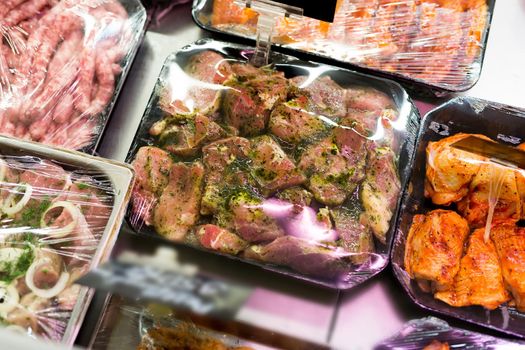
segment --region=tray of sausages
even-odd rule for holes
[[[521,131],[525,124],[525,110],[469,97],[458,97],[428,113],[422,121],[410,183],[410,190],[404,198],[391,258],[395,274],[411,298],[422,307],[520,337],[525,338],[525,274],[525,230],[523,226],[525,215],[525,171],[498,156],[485,154],[479,146],[475,151],[457,147],[457,143],[473,137],[483,140],[489,145],[495,143],[509,147],[507,154],[524,150],[524,136]]]
[[[146,24],[146,13],[139,0],[13,0],[0,3],[0,22],[3,26],[0,47],[0,134],[90,153],[95,151],[121,87],[130,68],[143,36]]]
[[[0,310],[1,326],[13,331],[72,345],[78,331],[92,296],[92,290],[74,284],[76,280],[107,257],[118,234],[130,196],[134,174],[129,166],[89,156],[73,151],[65,151],[30,142],[16,140],[0,136]]]
[[[253,54],[253,48],[210,40],[203,40],[186,47],[168,58],[162,71],[128,156],[138,174],[129,219],[133,228],[143,234],[158,234],[166,238],[253,263],[283,273],[335,288],[349,288],[373,276],[386,266],[398,205],[412,157],[413,143],[419,124],[416,110],[403,89],[394,82],[274,53],[270,65],[258,68],[249,64],[246,58]]]

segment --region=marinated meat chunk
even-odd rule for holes
[[[159,123],[164,125],[155,124],[150,130],[151,135],[159,136],[159,141],[163,148],[174,154],[181,156],[193,156],[197,154],[203,145],[231,135],[219,125],[206,116],[197,114],[186,119],[179,120],[178,123],[169,125],[165,119]]]
[[[248,156],[251,146],[249,140],[239,137],[232,137],[211,143],[203,148],[203,159],[206,171],[205,187],[201,207],[201,214],[205,215],[218,213],[221,207],[224,206],[226,198],[223,192],[228,191],[228,189],[246,186],[257,186],[249,171],[249,165],[252,163]]]
[[[188,231],[198,222],[204,174],[204,168],[201,163],[196,162],[190,165],[179,163],[174,164],[170,172],[169,182],[160,196],[158,204],[155,208],[153,218],[153,224],[157,232],[169,239],[174,240],[183,240]]]
[[[247,243],[237,235],[225,229],[215,225],[207,224],[197,228],[197,234],[200,244],[205,247],[211,249],[224,253],[236,255],[247,247]]]
[[[313,194],[301,187],[292,187],[284,190],[280,192],[276,195],[277,198],[290,203],[301,206],[309,206],[311,203],[313,198]]]
[[[261,68],[254,74],[253,69],[248,72],[238,72],[224,84],[230,88],[225,91],[223,104],[224,110],[224,119],[227,124],[232,126],[239,130],[240,134],[244,136],[254,136],[263,132],[267,126],[271,110],[280,103],[285,101],[287,97],[289,88],[288,81],[282,73],[267,69]]]
[[[136,175],[136,181],[133,190],[132,203],[134,215],[134,220],[142,219],[147,225],[151,224],[152,209],[154,208],[157,200],[156,198],[160,196],[164,188],[168,183],[170,171],[173,164],[173,160],[167,152],[159,148],[147,146],[139,149],[132,164]]]
[[[461,259],[459,271],[455,278],[454,283],[451,289],[446,291],[435,293],[435,298],[455,307],[459,307],[475,305],[480,305],[491,310],[495,309],[501,304],[508,301],[511,298],[505,288],[496,250],[494,243],[489,239],[486,243],[484,239],[484,229],[478,229],[470,236],[468,247],[465,254]]]
[[[366,158],[362,155],[366,153],[366,139],[351,129],[347,128],[336,128],[333,135],[314,145],[307,148],[301,156],[299,163],[299,168],[305,172],[309,176],[308,188],[314,195],[317,201],[329,205],[339,205],[343,203],[349,194],[353,192],[359,183],[364,177],[364,173]]]
[[[252,161],[252,172],[255,178],[261,187],[264,195],[271,194],[278,190],[294,186],[300,185],[305,182],[306,178],[299,169],[297,169],[294,163],[281,148],[277,142],[273,140],[270,136],[264,135],[251,140],[251,149],[249,154]]]
[[[343,208],[329,210],[330,214],[335,224],[335,227],[341,240],[341,245],[347,252],[357,254],[351,257],[351,261],[355,263],[362,263],[367,260],[366,254],[358,254],[361,253],[373,252],[374,250],[373,236],[369,228],[360,221],[359,214],[353,213],[348,210]]]
[[[396,169],[394,152],[389,147],[382,147],[369,150],[368,162],[366,172],[366,178],[361,188],[361,198],[365,211],[365,216],[368,223],[377,239],[384,243],[386,242],[386,234],[390,226],[390,220],[392,219],[401,190],[401,184]]]
[[[355,87],[346,89],[346,95],[345,93],[346,103],[346,107],[351,109],[372,111],[373,112],[380,112],[385,109],[389,108],[391,109],[395,109],[395,105],[392,99],[384,93],[377,90],[373,88],[365,87]]]
[[[288,266],[301,273],[324,278],[333,278],[345,272],[348,268],[348,264],[344,259],[344,254],[340,252],[332,246],[301,239],[291,236],[286,236],[278,238],[265,246],[257,245],[252,246],[245,251],[245,258],[276,264]]]
[[[308,93],[309,97],[308,111],[330,117],[343,117],[346,113],[345,90],[328,76],[324,76],[310,81],[307,76],[298,76],[291,79],[291,83]]]
[[[276,220],[264,212],[263,199],[246,190],[241,190],[234,193],[229,196],[227,206],[229,211],[221,214],[219,219],[219,223],[227,227],[232,224],[236,232],[245,240],[252,243],[268,242],[284,235],[284,232]]]
[[[305,96],[296,99],[279,105],[272,111],[269,122],[269,131],[283,141],[296,144],[302,141],[313,138],[327,130],[329,126],[322,116],[308,111],[305,101]]]
[[[185,70],[189,75],[203,81],[218,84],[224,83],[232,73],[231,66],[225,58],[220,54],[210,50],[206,50],[191,57],[185,69]]]
[[[468,223],[455,212],[446,210],[435,210],[423,215],[415,215],[407,237],[404,262],[406,270],[410,277],[418,280],[420,287],[427,292],[432,290],[441,291],[449,290],[460,267],[460,261],[463,251],[464,244],[469,233]]]
[[[20,174],[19,183],[30,184],[33,188],[37,188],[42,192],[48,191],[57,194],[57,191],[62,191],[65,187],[68,179],[68,175],[64,169],[48,161],[42,161],[39,163],[34,165],[34,170],[27,170]]]

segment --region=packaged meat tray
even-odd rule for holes
[[[338,0],[333,24],[305,17],[300,18],[284,17],[278,19],[274,29],[272,42],[288,51],[298,51],[356,66],[387,77],[402,81],[408,86],[438,94],[465,91],[472,87],[479,79],[495,0],[447,1],[383,0],[379,1],[351,0]],[[209,31],[229,34],[238,37],[255,39],[259,12],[241,6],[234,0],[195,0],[193,6],[193,17],[197,24]]]
[[[423,120],[416,148],[416,153],[409,188],[403,201],[391,258],[395,274],[411,298],[424,308],[524,338],[525,332],[524,276],[525,266],[525,231],[522,226],[524,215],[525,171],[500,158],[515,153],[523,157],[523,128],[525,124],[525,111],[507,106],[472,98],[458,97],[428,113]],[[480,148],[474,152],[457,148],[455,143],[469,141],[473,136],[493,147],[507,145],[507,150],[492,158],[481,151],[487,148]]]
[[[245,60],[253,54],[253,48],[209,40],[201,40],[170,56],[165,63],[127,159],[134,166],[137,177],[129,218],[132,228],[143,234],[159,234],[165,238],[240,259],[293,276],[335,288],[349,288],[375,275],[386,266],[398,204],[411,163],[414,139],[419,125],[418,113],[403,89],[395,82],[273,53],[270,66],[255,68]]]
[[[413,350],[437,350],[460,349],[482,349],[486,350],[509,349],[521,349],[525,348],[525,343],[498,338],[484,334],[473,332],[466,330],[452,327],[446,322],[440,319],[433,317],[412,320],[405,324],[399,333],[375,346],[373,350],[392,350],[396,349]]]
[[[0,134],[90,153],[95,151],[119,92],[141,42],[146,23],[146,13],[139,0],[100,0],[96,1],[74,0],[13,0],[0,3],[0,18],[3,36],[0,46]]]
[[[16,332],[72,345],[92,296],[92,291],[74,283],[78,278],[107,257],[117,236],[132,189],[133,171],[129,166],[108,161],[74,152],[68,152],[28,142],[20,141],[0,136],[0,194],[1,198],[0,231],[0,326]]]
[[[294,338],[282,337],[272,332],[259,329],[260,334],[253,334],[259,330],[254,328],[248,331],[240,329],[234,325],[225,326],[225,323],[215,321],[210,319],[200,318],[197,323],[187,316],[181,314],[176,310],[159,304],[138,302],[132,302],[115,295],[110,295],[107,301],[92,338],[89,348],[95,350],[119,350],[124,348],[128,349],[147,350],[181,349],[192,350],[254,350],[299,349],[327,350],[328,347],[307,342]],[[260,339],[263,333],[266,337],[262,343],[252,339],[252,335]],[[278,344],[274,347],[266,344],[272,342]],[[234,334],[243,333],[243,338]]]

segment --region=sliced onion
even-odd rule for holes
[[[48,228],[47,224],[45,220],[47,213],[53,209],[61,207],[68,211],[71,215],[72,221],[63,227],[55,228],[51,227],[52,231],[50,234],[50,236],[58,238],[64,237],[70,234],[74,229],[77,225],[79,217],[82,215],[79,208],[71,202],[65,201],[57,201],[50,206],[44,213],[41,218],[40,224],[41,228]]]
[[[71,177],[69,173],[66,174],[65,182],[64,186],[62,190],[64,192],[68,191],[72,183]]]
[[[25,278],[26,285],[35,295],[39,297],[48,299],[56,296],[62,292],[66,287],[69,280],[69,273],[64,271],[60,276],[58,280],[55,285],[51,288],[47,289],[42,289],[37,287],[34,283],[34,276],[36,268],[43,263],[45,263],[45,259],[39,259],[41,260],[34,261],[27,271]]]
[[[9,216],[12,216],[20,211],[26,206],[30,199],[33,191],[33,187],[28,184],[21,184],[17,188],[25,187],[25,191],[23,196],[21,200],[17,203],[13,205],[14,197],[19,193],[11,192],[4,202],[2,209],[3,212]]]
[[[2,182],[5,178],[7,171],[7,164],[4,159],[0,159],[0,182]]]
[[[4,282],[0,282],[0,300],[4,299],[0,304],[0,316],[5,318],[9,312],[16,308],[20,301],[20,297],[16,288],[13,283],[8,285]]]

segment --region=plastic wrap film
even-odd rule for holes
[[[0,3],[0,19],[2,35],[0,46],[0,133],[24,139],[75,150],[94,151],[105,126],[111,110],[140,43],[145,28],[146,14],[139,0],[98,0],[94,1],[76,0],[13,0]]]
[[[496,338],[496,337],[452,327],[448,325],[445,321],[432,317],[427,318],[412,320],[405,324],[399,333],[375,346],[373,350],[392,350],[396,349],[413,350],[474,349],[492,350],[505,349],[521,349],[525,348],[525,343]]]
[[[163,18],[173,10],[176,6],[184,4],[189,2],[192,0],[142,0],[142,2],[146,8],[148,12],[149,16],[152,20],[154,25],[158,25]]]
[[[525,170],[505,164],[478,151],[473,153],[452,146],[457,142],[473,135],[488,142],[506,145],[519,153],[525,141],[519,131],[525,124],[525,111],[473,98],[457,98],[428,113],[424,118],[417,145],[414,166],[410,180],[410,191],[405,195],[392,254],[394,272],[407,292],[416,303],[426,308],[524,338],[525,304],[524,272],[525,262],[525,230],[522,224],[525,217]]]
[[[131,192],[132,171],[126,165],[114,165],[108,162],[74,152],[67,152],[30,143],[0,137],[0,326],[29,336],[72,344],[93,292],[76,284],[76,280],[106,257],[116,237]]]
[[[339,0],[337,6],[334,22],[328,23],[308,18],[297,20],[286,18],[279,19],[275,28],[273,42],[284,47],[310,53],[382,72],[443,91],[464,91],[473,86],[479,77],[490,20],[493,1],[479,0],[404,0],[400,1],[386,0],[367,1],[361,0]],[[194,19],[205,28],[240,36],[253,38],[257,29],[258,12],[240,7],[231,0],[195,0],[194,5]]]
[[[151,98],[128,157],[138,175],[129,219],[132,226],[141,233],[155,232],[166,238],[242,259],[265,267],[332,287],[347,288],[362,282],[382,270],[386,265],[399,200],[411,162],[414,138],[418,128],[417,112],[402,88],[396,83],[315,63],[300,61],[290,56],[272,54],[273,65],[258,69],[246,63],[254,49],[209,40],[196,42],[168,58]]]

